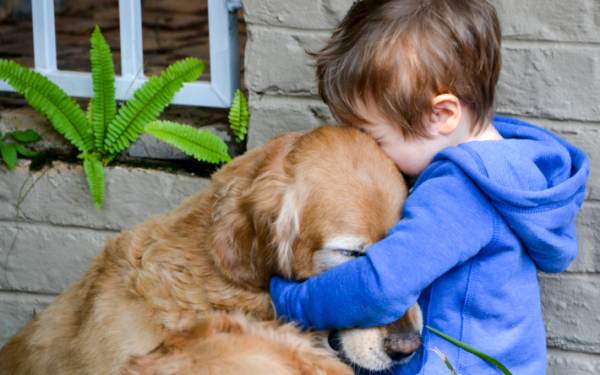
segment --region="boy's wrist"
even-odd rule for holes
[[[290,315],[288,303],[288,296],[290,291],[297,283],[293,281],[289,281],[274,275],[270,282],[270,292],[275,312],[277,318],[285,322],[291,321],[292,317]]]

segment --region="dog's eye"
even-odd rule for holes
[[[336,249],[335,251],[339,253],[341,255],[348,257],[357,257],[367,255],[365,254],[366,253],[356,250]]]

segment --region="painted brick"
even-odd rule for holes
[[[595,375],[600,374],[600,356],[596,355],[568,352],[550,349],[547,356],[547,375]]]
[[[354,1],[352,0],[312,0],[292,1],[270,0],[242,0],[246,22],[250,24],[262,24],[274,26],[307,29],[333,29],[343,18]]]
[[[585,152],[590,159],[590,174],[586,191],[586,198],[593,200],[600,200],[600,167],[600,136],[600,123],[589,124],[565,121],[565,122],[540,119],[527,118],[520,116],[515,117],[542,127],[554,133]]]
[[[8,339],[16,333],[19,329],[33,319],[34,308],[36,313],[40,313],[54,300],[55,296],[12,293],[0,292],[0,347],[4,346]]]
[[[323,124],[334,124],[335,122],[330,113],[326,105],[319,100],[293,98],[261,96],[263,97],[252,97],[249,105],[251,114],[249,127],[248,142],[247,146],[249,150],[266,143],[271,138],[280,133],[288,131],[300,131],[309,130]]]
[[[505,39],[519,39],[553,41],[600,42],[600,3],[596,0],[571,0],[567,1],[561,0],[488,0],[495,7],[502,26],[503,35]]]
[[[579,274],[575,275],[565,274],[557,275],[539,274],[543,311],[547,337],[548,347],[553,348],[595,354],[600,354],[600,298],[598,298],[600,289],[600,274]]]
[[[574,0],[570,1],[556,0],[490,0],[489,2],[495,7],[502,26],[503,38],[509,39],[579,42],[600,42],[600,3],[594,0]],[[334,28],[347,12],[354,1],[350,0],[314,0],[292,1],[262,0],[243,0],[246,23],[255,24],[260,24],[283,27],[320,30]]]
[[[576,226],[576,233],[579,243],[579,252],[577,257],[566,272],[581,272],[600,273],[600,249],[598,245],[600,242],[600,203],[596,202],[584,202],[575,222]],[[600,334],[600,326],[598,330]]]
[[[590,159],[590,175],[587,186],[586,195],[586,199],[600,200],[600,168],[597,167],[600,166],[600,124],[587,124],[567,122],[561,122],[538,119],[534,123],[552,132],[578,148],[585,152]]]
[[[558,45],[550,46],[543,44],[516,42],[518,43],[506,43],[503,52],[503,68],[497,89],[498,95],[498,110],[504,113],[561,120],[597,121],[600,117],[600,50],[598,47]]]
[[[82,166],[68,163],[55,162],[53,167],[44,174],[40,172],[30,173],[27,169],[29,162],[25,160],[19,160],[19,166],[11,171],[0,165],[0,220],[14,220],[20,191],[24,194],[35,180],[35,185],[20,205],[20,218],[25,221],[49,223],[64,226],[74,226],[116,231],[130,228],[153,215],[163,213],[177,207],[184,199],[205,189],[209,183],[209,179],[192,177],[187,175],[135,168],[105,167],[106,185],[106,194],[101,210],[97,211],[93,205],[89,189]]]
[[[329,34],[325,33],[308,32],[297,30],[269,29],[262,26],[250,26],[245,55],[246,70],[245,81],[246,86],[249,90],[257,93],[314,96],[318,95],[315,77],[315,69],[309,65],[314,62],[305,51],[318,51]]]
[[[100,231],[81,228],[19,223],[20,229],[17,236],[16,223],[8,222],[0,222],[0,290],[8,290],[50,294],[60,294],[71,284],[77,281],[91,265],[91,260],[103,250],[105,242],[108,238],[118,235],[118,232]]]

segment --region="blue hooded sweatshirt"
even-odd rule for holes
[[[388,324],[400,318],[409,307],[418,302],[424,314],[424,324],[437,329],[499,360],[514,374],[546,375],[546,340],[541,308],[537,270],[554,273],[565,271],[578,252],[574,220],[583,201],[589,168],[588,158],[583,152],[549,132],[524,122],[497,116],[492,123],[505,139],[494,141],[475,141],[443,149],[418,179],[403,208],[403,218],[389,232],[385,239],[371,246],[363,256],[338,266],[301,284],[274,277],[271,283],[271,294],[278,314],[317,330],[368,327]],[[449,370],[437,355],[425,349],[437,347],[448,359],[459,375],[500,374],[497,368],[424,329],[422,333],[423,345],[408,363],[385,373],[398,374],[446,374]]]

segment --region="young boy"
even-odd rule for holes
[[[560,272],[566,269],[578,252],[573,222],[583,199],[589,166],[586,154],[550,133],[527,123],[501,117],[493,118],[496,84],[499,76],[501,31],[494,9],[483,0],[367,0],[355,3],[318,56],[317,67],[320,94],[338,120],[369,133],[414,186],[403,208],[403,219],[392,228],[385,239],[373,245],[364,255],[300,284],[276,278],[271,281],[271,293],[278,315],[319,330],[379,326],[395,321],[417,301],[423,312],[425,323],[497,359],[515,374],[546,375],[546,346],[537,271]],[[394,374],[445,374],[449,371],[439,357],[425,349],[439,347],[459,374],[480,375],[500,373],[495,367],[424,329],[422,346],[407,364],[394,368]]]

